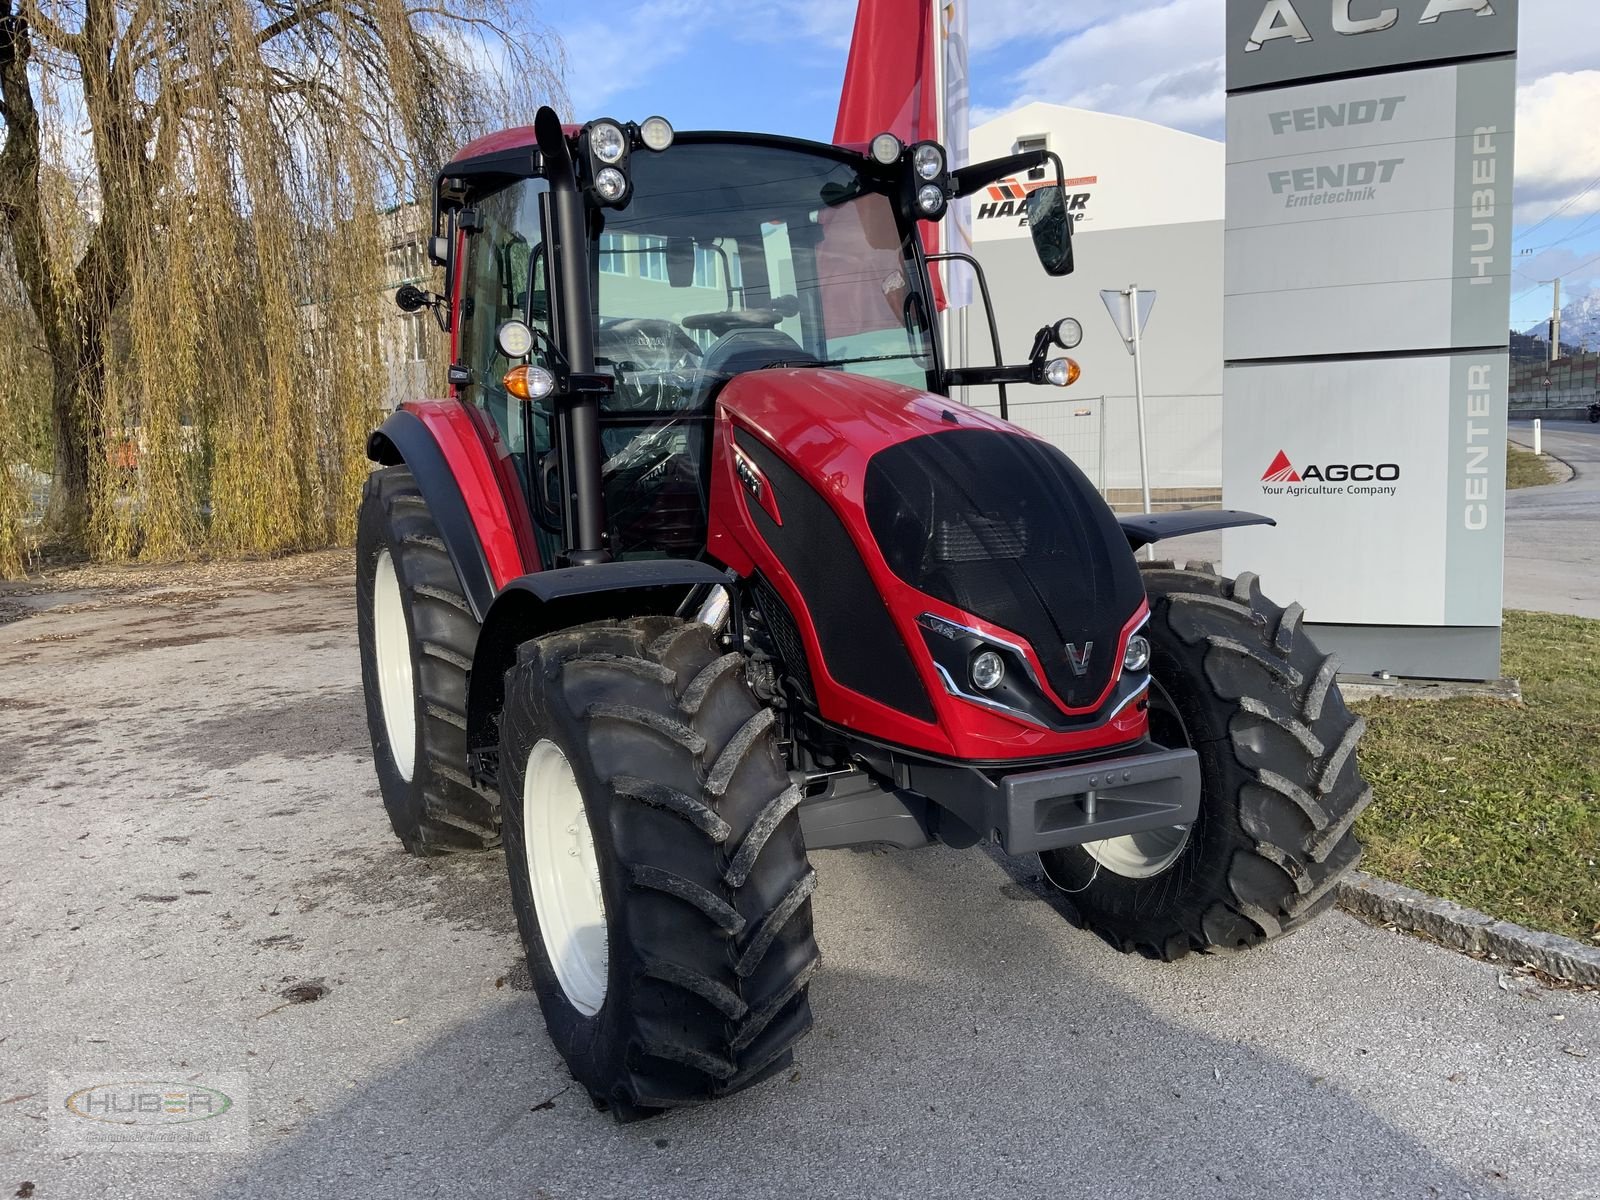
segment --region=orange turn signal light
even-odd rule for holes
[[[518,399],[526,401],[539,400],[551,394],[555,386],[555,380],[552,374],[543,367],[522,364],[513,367],[505,373],[501,383],[508,394]]]
[[[526,364],[513,367],[503,377],[502,383],[507,393],[521,400],[531,399],[527,377],[529,368]]]
[[[1070,386],[1080,377],[1081,369],[1075,360],[1063,357],[1050,360],[1045,365],[1043,373],[1043,382],[1060,387]]]

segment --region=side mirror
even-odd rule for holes
[[[1029,193],[1025,201],[1030,231],[1038,258],[1046,273],[1051,276],[1063,276],[1074,272],[1074,259],[1072,242],[1073,224],[1063,188],[1058,184],[1038,188]]]
[[[695,243],[691,237],[668,237],[666,251],[668,283],[673,288],[686,288],[693,286],[695,270]]]
[[[404,312],[415,312],[425,307],[430,306],[433,302],[428,293],[413,284],[405,283],[397,288],[394,297],[395,304]]]

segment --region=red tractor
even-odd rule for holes
[[[1295,929],[1333,902],[1333,884],[1360,856],[1350,825],[1368,798],[1353,753],[1361,728],[1301,624],[1302,609],[1265,600],[1254,578],[1136,561],[1136,549],[1167,536],[1264,520],[1226,511],[1116,517],[1076,465],[1052,444],[949,397],[959,387],[1071,383],[1071,321],[1042,328],[1025,364],[984,367],[945,367],[919,222],[1002,177],[1052,164],[1059,182],[1027,197],[1032,237],[1047,273],[1072,270],[1072,234],[1055,156],[1041,151],[953,169],[939,146],[881,136],[859,149],[756,134],[675,133],[664,119],[565,126],[546,108],[534,123],[473,142],[437,178],[430,255],[445,268],[446,295],[401,288],[402,308],[430,307],[452,337],[451,399],[403,405],[373,436],[357,541],[361,661],[377,772],[395,833],[417,855],[504,846],[516,916],[550,1037],[594,1100],[624,1120],[734,1092],[782,1070],[811,1023],[807,987],[817,965],[807,850],[867,844],[972,846],[990,839],[1011,854],[1039,853],[1066,917],[1119,948],[1159,959],[1256,945]]]

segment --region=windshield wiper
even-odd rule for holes
[[[760,370],[808,367],[822,369],[858,363],[900,360],[920,360],[922,356],[907,353],[866,356],[828,360],[784,360],[764,364]]]

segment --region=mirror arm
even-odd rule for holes
[[[1058,179],[1062,178],[1059,158],[1051,152],[1036,150],[970,165],[954,173],[951,180],[954,198],[960,198],[972,195],[983,187],[1006,177],[1044,165],[1047,159],[1056,159]]]

